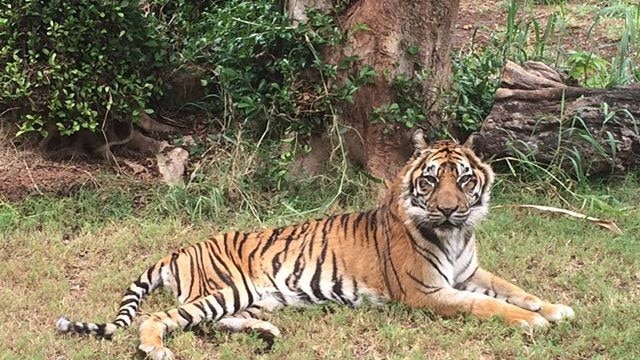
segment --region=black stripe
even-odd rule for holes
[[[137,305],[139,299],[135,298],[131,298],[121,301],[121,302],[119,306],[121,308],[127,306],[132,303],[135,303],[133,304]]]
[[[316,261],[316,268],[311,280],[310,286],[313,293],[316,298],[322,300],[328,300],[324,295],[321,288],[320,283],[320,279],[322,270],[321,267],[324,262],[328,246],[326,239],[326,231],[327,225],[331,223],[328,220],[322,230],[323,236],[322,250],[320,254]]]
[[[366,214],[366,212],[360,212],[356,217],[352,224],[352,228],[353,232],[352,237],[353,235],[354,244],[358,236],[358,228],[360,223],[362,219]]]
[[[123,296],[123,298],[129,296],[135,296],[137,298],[141,297],[140,296],[138,293],[129,288],[128,288]]]
[[[465,264],[463,268],[458,274],[464,274],[464,273],[468,268],[472,262],[474,258],[472,255],[471,255],[468,260]],[[475,272],[477,269],[473,271]]]
[[[133,282],[134,285],[140,288],[142,288],[143,291],[144,289],[144,294],[148,293],[149,291],[149,284],[148,284],[145,282],[139,281],[142,279],[138,278],[137,280]]]
[[[310,295],[302,290],[298,289],[296,292],[296,295],[299,300],[301,300],[305,303],[313,303],[315,302],[311,299]]]
[[[182,293],[181,280],[180,276],[180,272],[178,268],[177,261],[179,255],[178,253],[174,253],[173,252],[172,257],[170,264],[171,273],[172,273],[176,282],[177,293],[175,297],[180,298]]]
[[[342,228],[342,237],[338,239],[345,242],[347,239],[348,224],[350,216],[350,214],[343,214],[340,219],[341,224]]]
[[[105,332],[106,325],[104,324],[96,324],[97,328],[95,331],[96,335],[100,336],[104,336]]]
[[[427,291],[419,289],[418,290],[424,294],[427,295],[431,295],[443,289],[444,288],[437,288]]]
[[[231,276],[231,273],[225,262],[221,257],[219,253],[213,249],[213,245],[210,241],[206,243],[210,251],[207,252],[209,259],[211,263],[211,266],[220,280],[222,280],[225,285],[230,287],[234,285],[234,282]],[[217,263],[222,265],[224,271],[221,270]]]
[[[374,212],[370,211],[372,212],[367,212],[365,216],[366,216],[364,226],[365,234],[364,232],[365,238],[364,240],[368,243],[370,241],[369,236],[370,238],[370,232],[369,227],[370,221],[369,219],[371,215]]]
[[[198,302],[193,302],[193,305],[199,309],[202,313],[202,316],[205,320],[206,318],[207,313],[204,306],[204,305],[201,304],[201,301],[196,301]]]
[[[425,288],[433,289],[436,288],[440,288],[439,286],[431,285],[427,284],[423,281],[419,279],[412,274],[408,271],[406,273],[410,278],[416,282],[421,286]]]
[[[243,233],[243,239],[240,241],[238,249],[237,249],[239,257],[242,258],[243,254],[244,246],[249,237],[250,236],[246,233]]]
[[[371,212],[368,218],[369,222],[369,224],[372,228],[373,234],[374,232],[374,237],[377,236],[377,217],[379,213],[377,209]]]
[[[189,292],[187,295],[187,299],[191,298],[191,295],[195,293],[193,289],[196,281],[199,281],[202,276],[197,276],[196,273],[196,265],[192,254],[185,252],[185,256],[188,258],[189,262],[189,274],[187,274],[189,281]],[[193,247],[192,251],[196,252],[197,247]],[[200,243],[198,243],[197,246],[200,246]]]
[[[411,244],[420,256],[429,261],[433,264],[433,260],[437,261],[440,266],[442,266],[442,264],[438,257],[432,252],[428,249],[424,247],[421,246],[413,236],[409,230],[405,228],[405,232],[410,239]],[[426,255],[430,255],[433,259],[431,259]]]
[[[220,306],[222,309],[223,313],[227,311],[226,300],[226,299],[221,293],[217,292],[212,295],[213,297]],[[216,313],[216,310],[212,304],[205,298],[212,311],[215,315],[214,317],[215,317],[219,314]]]
[[[281,263],[279,259],[280,255],[284,255],[284,261],[286,261],[289,250],[290,245],[294,239],[297,239],[298,235],[298,231],[299,229],[301,234],[303,231],[303,226],[295,226],[285,240],[285,245],[283,249],[274,256],[274,262],[277,257],[279,265],[281,265]],[[278,266],[278,271],[280,268],[280,266]]]
[[[233,242],[233,249],[235,249],[237,253],[237,244],[240,232],[236,231],[234,235]]]
[[[268,274],[265,274],[268,280],[270,281],[274,288],[279,290],[279,287],[278,287],[276,282],[274,278]]]
[[[332,262],[333,260],[332,269],[332,281],[333,283],[332,292],[338,299],[343,304],[350,303],[342,296],[344,295],[343,288],[343,283],[342,276],[338,276],[337,261],[335,251],[332,250]]]
[[[284,248],[280,253],[280,254],[284,254],[284,259],[286,260],[289,250],[289,248],[294,239],[297,239],[299,235],[297,232],[299,229],[301,234],[303,232],[302,227],[296,227],[291,233],[285,240],[285,244]]]
[[[354,301],[358,301],[359,298],[358,293],[358,283],[356,279],[354,278],[352,279],[353,285],[353,295]]]
[[[283,231],[283,228],[277,228],[272,231],[272,233],[268,239],[266,243],[262,249],[260,255],[263,256],[268,249],[273,245],[275,241]]]
[[[193,318],[191,314],[187,311],[184,309],[180,307],[178,307],[177,310],[178,314],[187,321],[187,325],[186,325],[182,328],[186,328],[188,327],[192,324],[193,320]]]
[[[254,249],[249,253],[248,260],[249,272],[252,277],[254,277],[253,268],[253,258],[258,250],[262,245],[262,241],[261,240],[256,242],[257,243]],[[259,235],[261,236],[265,233],[261,233]]]
[[[293,272],[286,278],[285,283],[289,290],[294,291],[296,290],[305,262],[303,257],[304,253],[301,251],[295,261],[294,266]]]
[[[194,278],[191,282],[190,292],[189,297],[192,301],[201,296],[203,292],[207,292],[206,276],[203,267],[203,255],[204,251],[202,247],[202,243],[197,243],[193,248],[194,255],[190,255],[190,260],[191,268],[193,269],[191,274]],[[193,286],[197,280],[199,284],[201,289],[198,293],[194,293]],[[195,275],[197,270],[197,276]]]
[[[248,297],[248,302],[247,306],[251,306],[254,302],[254,298],[253,293],[250,288],[246,276],[245,278],[245,274],[243,271],[239,271],[239,273]],[[241,307],[238,300],[238,305],[235,309],[234,313],[236,313]]]
[[[133,316],[131,314],[132,311],[135,312],[135,310],[128,307],[124,308],[121,308],[118,313],[117,316],[124,315],[129,317]]]
[[[428,257],[423,255],[419,250],[418,253],[420,255],[432,265],[445,280],[447,284],[451,284],[451,282],[448,277],[444,274],[431,258]],[[406,233],[412,238],[410,232]],[[430,251],[429,253],[433,256],[439,261]],[[427,251],[429,250],[424,249]]]
[[[202,246],[203,243],[198,243],[198,248],[199,252],[196,253],[197,257],[197,266],[200,277],[201,290],[199,295],[198,293],[198,297],[205,296],[203,295],[208,294],[218,289],[214,281],[214,286],[210,286],[211,282],[209,278],[207,269],[209,268],[209,265],[205,264],[205,254],[210,261],[211,259],[208,255],[210,248],[205,244]]]
[[[385,256],[379,246],[380,245],[377,232],[377,218],[378,212],[374,211],[370,217],[369,225],[373,226],[373,239],[378,259],[382,263],[383,267],[382,275],[388,292],[391,296],[392,292],[391,283],[388,276],[388,256]],[[366,225],[365,228],[369,228]]]
[[[434,230],[426,226],[420,226],[418,229],[422,237],[436,246],[445,256],[448,262],[452,264],[452,260],[451,260],[447,250],[443,243]]]
[[[456,260],[457,260],[466,252],[464,251],[469,243],[471,238],[473,237],[473,231],[469,230],[466,230],[464,236],[464,243],[461,251],[458,255],[457,253]]]
[[[459,283],[464,283],[471,279],[476,273],[479,267],[478,265],[473,271],[464,281],[463,281]]]
[[[392,240],[391,236],[389,232],[390,231],[389,226],[389,220],[387,216],[383,216],[389,212],[386,207],[382,207],[387,211],[381,211],[382,215],[382,227],[385,238],[387,249],[386,255],[391,266],[392,271],[396,279],[396,283],[398,286],[401,293],[405,295],[405,292],[401,281],[392,258],[391,255],[391,249],[390,244]]]
[[[276,276],[280,269],[281,265],[279,258],[280,253],[278,253],[273,257],[272,262],[272,267],[274,275],[275,276]]]

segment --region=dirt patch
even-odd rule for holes
[[[32,150],[19,149],[7,141],[0,145],[0,199],[5,199],[9,201],[17,201],[31,194],[52,194],[67,195],[79,187],[94,183],[94,175],[100,170],[100,165],[96,164],[65,162],[56,162],[44,160],[40,154]]]
[[[547,46],[559,49],[561,53],[573,50],[591,51],[609,61],[618,49],[617,45],[621,35],[619,28],[621,20],[601,18],[596,24],[597,13],[603,6],[600,1],[592,0],[579,2],[567,2],[562,9],[555,5],[534,5],[530,4],[526,7],[521,2],[516,17],[516,23],[536,21],[543,32],[551,17],[556,16],[553,36],[547,42]],[[461,0],[452,41],[452,49],[456,51],[471,45],[481,47],[487,43],[493,35],[504,31],[507,25],[508,7],[508,2],[480,2],[469,0]],[[530,45],[534,42],[534,30],[532,25],[529,29]],[[562,10],[563,16],[558,15]]]
[[[482,46],[490,39],[492,33],[494,33],[506,23],[506,19],[507,13],[506,8],[501,8],[498,2],[487,3],[468,0],[461,0],[451,46],[453,50],[459,50],[471,45],[473,43]]]
[[[118,164],[108,164],[103,161],[87,159],[80,159],[61,161],[54,161],[43,158],[41,152],[28,145],[17,146],[6,138],[0,141],[0,200],[13,202],[21,200],[30,195],[39,194],[44,194],[60,196],[67,196],[83,187],[92,187],[100,185],[98,180],[100,173],[111,173],[125,175],[141,181],[153,181],[159,177],[155,165],[155,157],[147,157],[129,152],[117,152]]]

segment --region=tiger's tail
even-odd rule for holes
[[[169,266],[164,261],[160,261],[140,275],[138,279],[134,281],[126,291],[120,303],[118,314],[112,322],[108,323],[74,322],[62,315],[56,322],[56,328],[63,333],[69,333],[88,334],[109,339],[115,333],[118,328],[124,328],[130,326],[137,312],[144,297],[162,284],[162,279],[161,272],[164,266]]]

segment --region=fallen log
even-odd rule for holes
[[[479,131],[485,138],[485,155],[497,158],[512,158],[557,166],[575,176],[604,175],[623,172],[640,165],[640,84],[610,89],[594,89],[578,87],[567,83],[566,77],[542,63],[529,62],[521,66],[509,61],[505,66],[501,87],[496,91],[494,107]]]

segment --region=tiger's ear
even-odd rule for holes
[[[428,144],[425,138],[423,130],[418,128],[419,129],[415,130],[412,136],[413,143],[414,149],[414,155],[416,155],[421,152],[427,149],[428,148]]]
[[[482,157],[482,151],[484,148],[485,144],[485,140],[484,136],[479,133],[472,133],[467,139],[463,145],[463,147],[467,148],[473,151],[478,157]]]

